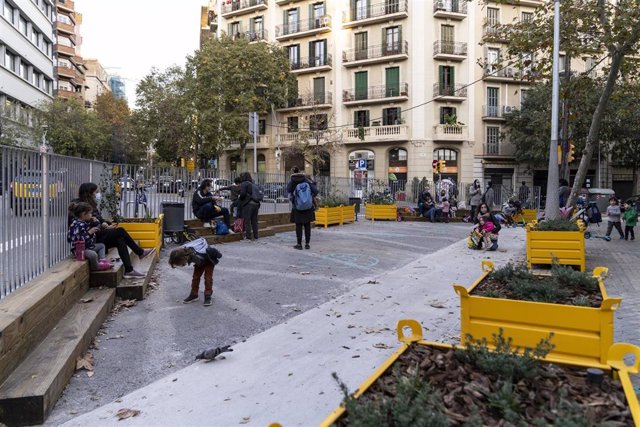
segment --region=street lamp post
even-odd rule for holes
[[[560,0],[554,0],[554,29],[552,77],[552,106],[551,131],[548,170],[547,191],[545,209],[545,218],[550,219],[556,219],[559,215],[559,209],[558,186],[559,182],[558,159],[558,128],[559,106],[559,72],[558,74],[560,40],[559,36],[560,28]]]

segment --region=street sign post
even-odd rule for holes
[[[356,169],[361,170],[366,170],[367,168],[367,160],[365,159],[357,159],[356,162]]]
[[[259,117],[257,112],[249,112],[249,133],[253,135],[253,171],[254,175],[257,174],[257,141],[259,130]]]

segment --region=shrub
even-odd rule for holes
[[[533,229],[536,231],[580,231],[578,224],[574,221],[564,218],[558,218],[560,219],[546,220],[542,221],[536,224]]]

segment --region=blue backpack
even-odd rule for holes
[[[224,235],[229,234],[229,229],[225,223],[221,221],[217,221],[216,223],[215,234],[218,235]]]
[[[313,208],[313,199],[311,191],[311,187],[309,183],[305,181],[297,185],[295,189],[295,198],[294,198],[296,210],[301,211],[305,211]]]

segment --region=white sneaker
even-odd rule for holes
[[[203,227],[206,228],[212,228],[212,226],[210,222],[203,222]]]

